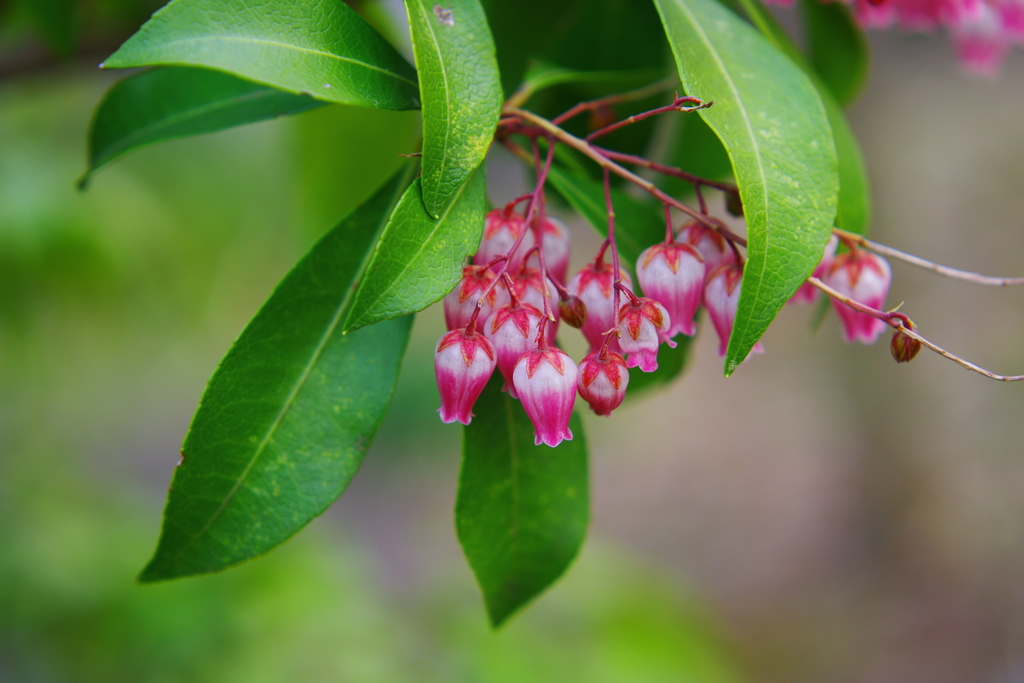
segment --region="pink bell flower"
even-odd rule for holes
[[[603,345],[606,333],[615,328],[614,315],[614,270],[612,264],[602,261],[589,263],[568,282],[567,287],[569,292],[581,299],[586,307],[586,317],[580,330],[589,343],[591,351],[599,350]],[[625,270],[621,269],[622,283],[628,288],[632,287],[631,278]],[[611,350],[617,350],[617,342],[613,339],[611,343]]]
[[[592,352],[585,357],[578,367],[578,392],[596,414],[602,416],[607,416],[622,403],[628,386],[629,376],[625,360],[620,354],[609,352],[603,360],[600,352]]]
[[[658,368],[657,358],[658,346],[663,342],[674,348],[678,345],[670,339],[667,333],[671,325],[671,319],[664,306],[650,298],[642,297],[631,297],[620,309],[620,330],[619,347],[622,353],[628,354],[626,361],[629,368],[639,366],[643,372],[652,372]]]
[[[704,259],[694,247],[684,243],[661,243],[650,247],[641,253],[637,263],[637,276],[644,293],[664,306],[672,323],[665,334],[670,338],[680,333],[692,337],[696,332],[696,327],[693,320],[697,309],[701,303],[705,273]]]
[[[825,247],[822,258],[813,272],[812,276],[821,279],[832,263],[840,240],[833,234]],[[818,289],[809,283],[805,282],[790,299],[788,303],[793,304],[808,304],[813,303],[817,300]]]
[[[507,254],[523,231],[527,229],[526,224],[521,216],[510,209],[493,209],[486,216],[482,239],[477,252],[473,258],[474,264],[485,265],[498,256]],[[535,239],[532,231],[528,231],[520,245],[510,260],[507,272],[517,272],[521,266],[526,255],[535,244]]]
[[[444,298],[444,308],[446,325],[449,330],[454,330],[467,325],[481,296],[495,278],[493,269],[485,270],[483,266],[470,265],[463,268],[463,276],[456,288]],[[497,307],[506,304],[509,299],[507,291],[503,285],[499,284],[486,295],[478,318],[485,321]]]
[[[574,404],[577,390],[578,370],[570,357],[556,347],[546,346],[524,354],[515,367],[513,377],[514,384],[524,408],[535,428],[535,445],[544,443],[552,447],[557,446],[563,440],[570,440],[574,437],[568,425]]]
[[[544,282],[539,269],[527,266],[523,266],[520,270],[512,279],[516,294],[522,302],[531,304],[543,314],[545,310]],[[560,315],[558,293],[551,284],[547,283],[549,307],[555,319],[554,322],[548,321],[546,337],[549,343],[553,343],[556,337]]]
[[[729,341],[734,324],[741,288],[743,267],[735,262],[718,266],[708,275],[704,292],[704,303],[720,340],[719,356],[726,356]],[[752,353],[765,353],[759,341],[752,349]]]
[[[549,274],[561,283],[565,283],[569,264],[570,250],[570,233],[568,227],[560,220],[551,216],[545,216],[542,229],[541,240],[541,248]],[[532,254],[527,261],[527,265],[539,268],[539,258],[536,254]]]
[[[516,301],[497,308],[484,324],[484,333],[494,348],[497,358],[497,366],[505,381],[505,388],[513,398],[519,398],[511,378],[516,364],[524,354],[538,347],[539,325],[544,315],[533,305]]]
[[[826,284],[845,296],[857,302],[878,310],[883,310],[891,280],[891,270],[886,260],[869,252],[858,249],[838,255],[823,279]],[[859,312],[833,298],[833,305],[843,324],[845,341],[850,342],[859,341],[865,344],[873,344],[888,326],[885,322],[864,313]]]
[[[735,261],[735,255],[724,238],[717,232],[696,221],[692,221],[680,229],[676,237],[676,242],[687,244],[697,250],[703,258],[706,272],[709,272],[720,264]]]
[[[435,353],[435,374],[441,398],[440,416],[444,423],[459,422],[468,426],[472,418],[472,408],[493,372],[496,364],[496,356],[493,348],[481,333],[460,328],[447,333],[439,340]]]

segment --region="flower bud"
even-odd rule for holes
[[[914,359],[921,349],[922,345],[918,340],[907,335],[900,329],[895,329],[891,338],[890,349],[893,357],[897,363],[905,363]],[[915,326],[909,322],[909,327],[912,331]]]
[[[585,306],[586,316],[580,329],[590,345],[591,352],[601,348],[604,342],[605,334],[614,328],[614,270],[612,264],[603,262],[598,263],[592,262],[588,264],[570,280],[567,286],[568,291],[581,299]],[[621,269],[622,283],[628,288],[632,287],[631,278],[625,270]],[[612,350],[616,350],[617,344],[613,339]]]
[[[490,343],[479,332],[468,332],[463,328],[446,333],[439,341],[435,353],[435,374],[441,398],[440,416],[444,423],[459,422],[468,425],[472,418],[472,408],[494,370],[496,362],[495,352]]]
[[[636,270],[638,279],[645,294],[663,305],[668,312],[671,324],[665,335],[670,338],[681,332],[689,337],[697,333],[693,318],[701,302],[705,275],[704,259],[694,247],[683,243],[661,243],[648,248],[639,257]]]
[[[813,272],[812,276],[821,279],[831,266],[834,259],[836,250],[839,242],[838,238],[833,234],[825,247],[822,258]],[[815,286],[805,282],[790,299],[788,303],[794,303],[809,304],[814,302],[817,298],[818,290]]]
[[[505,388],[513,398],[519,398],[511,378],[517,362],[524,354],[538,347],[539,325],[543,317],[542,313],[531,304],[521,303],[516,306],[510,303],[498,308],[485,322],[483,332],[494,348],[497,358],[497,366],[505,381]]]
[[[726,356],[729,341],[735,320],[740,293],[743,267],[733,262],[720,265],[709,273],[704,290],[704,303],[720,340],[719,356]],[[759,342],[752,348],[752,353],[763,353],[764,349]]]
[[[478,250],[473,258],[474,264],[485,265],[498,256],[507,254],[519,236],[527,227],[522,216],[512,210],[498,209],[493,209],[486,216],[482,239]],[[534,236],[532,231],[528,231],[520,245],[511,259],[508,268],[508,272],[517,272],[522,264],[526,254],[535,244]]]
[[[864,250],[854,249],[836,257],[822,279],[828,285],[846,297],[877,310],[883,310],[891,279],[891,269],[885,259]],[[847,342],[860,341],[866,344],[873,344],[887,327],[886,323],[870,315],[858,312],[834,298],[832,303],[844,326],[844,336]]]
[[[545,216],[541,238],[541,245],[548,273],[560,283],[565,283],[569,264],[570,248],[570,235],[568,227],[560,220],[551,216]],[[535,254],[531,254],[527,262],[529,266],[539,268],[539,257]]]
[[[716,231],[711,229],[696,221],[692,221],[681,229],[676,237],[676,242],[687,244],[697,250],[703,258],[707,274],[720,264],[735,261],[735,256],[725,239]]]
[[[576,366],[568,355],[555,347],[548,346],[527,352],[515,366],[513,377],[514,385],[525,410],[535,428],[535,445],[544,443],[552,447],[556,446],[563,440],[571,440],[573,436],[568,425],[574,404],[577,389],[578,371]]]
[[[622,353],[627,353],[627,367],[639,367],[644,372],[652,372],[658,368],[657,357],[658,347],[663,341],[673,348],[677,346],[668,336],[667,332],[671,324],[671,319],[663,305],[649,298],[641,297],[626,302],[620,309],[620,328],[619,347]]]
[[[623,402],[629,380],[629,376],[625,360],[620,354],[611,352],[602,360],[600,352],[592,352],[585,357],[578,367],[578,392],[596,414],[602,416],[607,416]]]
[[[587,316],[587,311],[585,303],[577,296],[569,294],[569,299],[559,300],[558,307],[561,318],[565,323],[571,327],[578,329],[584,324]]]
[[[726,209],[731,216],[739,217],[743,217],[744,213],[742,201],[741,197],[738,191],[730,191],[725,194],[726,202]]]
[[[445,323],[450,331],[467,325],[481,296],[496,276],[492,268],[485,270],[483,266],[470,265],[463,268],[463,276],[456,288],[444,298]],[[495,308],[507,302],[509,297],[505,288],[499,284],[486,295],[478,319],[485,320],[489,317]]]

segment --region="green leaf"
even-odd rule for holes
[[[478,0],[447,0],[442,6],[431,0],[404,0],[409,17],[416,63],[420,76],[420,94],[423,105],[422,196],[427,212],[436,219],[442,214],[475,169],[481,164],[493,138],[502,105],[502,91],[494,45],[484,12]]]
[[[158,12],[101,66],[115,68],[172,64],[199,66],[222,71],[291,92],[305,93],[321,100],[388,109],[411,109],[419,106],[416,72],[382,36],[354,11],[338,0],[319,2],[289,2],[285,0],[174,0]]]
[[[485,172],[481,168],[457,192],[452,202],[438,220],[431,218],[424,209],[419,178],[408,188],[387,224],[376,247],[345,324],[346,331],[420,310],[441,299],[456,286],[460,279],[465,258],[475,252],[480,242],[485,218]]]
[[[91,125],[89,137],[89,167],[86,177],[101,166],[133,150],[167,140],[208,133],[289,114],[299,113],[325,104],[308,96],[288,93],[211,70],[185,67],[167,67],[147,70],[123,79],[113,86],[97,109]]]
[[[587,450],[580,417],[575,413],[569,424],[575,438],[554,448],[534,445],[534,429],[521,404],[500,390],[502,379],[496,372],[475,405],[476,416],[464,430],[463,459],[456,504],[456,526],[458,538],[481,587],[492,625],[496,627],[559,578],[577,555],[586,534],[589,504]]]
[[[748,227],[748,254],[737,315],[726,358],[726,376],[732,373],[749,353],[777,313],[815,267],[833,226],[839,189],[835,148],[824,106],[806,75],[743,20],[713,0],[655,0],[673,49],[686,92],[715,102],[715,106],[698,112],[721,139],[730,156],[743,203]]]
[[[411,318],[397,319],[343,336],[341,326],[366,258],[409,177],[405,169],[320,241],[286,277],[237,340],[210,381],[185,440],[181,462],[173,478],[158,549],[138,580],[148,582],[218,571],[271,550],[304,527],[342,493],[357,470],[390,403],[410,330]]]
[[[793,62],[802,68],[815,84],[826,110],[836,149],[840,187],[836,223],[845,230],[859,234],[866,234],[871,220],[871,192],[859,145],[838,102],[819,74],[807,61],[785,31],[759,0],[740,0],[746,12],[768,40],[790,57]]]
[[[661,210],[613,187],[612,192],[613,207],[616,214],[616,240],[622,265],[632,270],[641,252],[649,246],[664,240],[666,227],[664,216]],[[560,195],[600,234],[606,236],[608,224],[603,184],[581,174],[570,172],[553,165],[549,171],[548,180]]]
[[[869,49],[865,35],[854,19],[850,8],[843,3],[814,0],[801,0],[800,4],[807,42],[810,64],[826,86],[841,105],[847,105],[855,99],[867,80],[870,61]]]

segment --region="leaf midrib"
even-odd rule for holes
[[[768,218],[769,205],[767,187],[767,180],[762,161],[762,155],[744,106],[737,107],[750,138],[757,162],[756,166],[764,192],[764,230],[766,250],[770,239],[770,222]],[[690,17],[691,23],[708,49],[719,68],[723,78],[735,96],[737,104],[742,102],[739,91],[727,70],[716,49],[693,14],[682,0],[676,0],[676,4]],[[760,297],[760,291],[762,287],[764,273],[767,267],[767,259],[763,259],[761,270],[757,275],[757,282],[753,292],[747,292],[757,301]],[[745,331],[750,323],[745,323],[741,331]],[[737,335],[735,327],[732,335]],[[737,172],[737,180],[740,178]],[[749,266],[749,258],[747,264]]]
[[[342,315],[346,311],[354,296],[357,288],[351,285],[346,288],[345,295],[335,312],[327,328],[318,341],[317,345],[302,373],[296,381],[289,394],[245,468],[231,489],[203,527],[198,531],[172,555],[168,562],[176,561],[191,545],[208,531],[242,486],[252,468],[258,460],[288,413],[322,353],[324,347],[338,325]],[[351,284],[358,281],[364,273],[373,252],[369,249],[356,270]],[[377,240],[387,223],[387,218],[380,222],[373,241]],[[385,213],[389,220],[393,210]],[[394,194],[390,206],[394,206]]]
[[[160,42],[157,47],[162,48],[173,45],[180,44],[214,42],[245,42],[276,47],[301,53],[307,53],[357,65],[373,71],[377,71],[414,86],[419,87],[416,82],[390,70],[349,57],[332,53],[275,41],[242,36],[220,35],[210,35],[198,37],[178,39]],[[109,63],[105,66],[114,66]]]
[[[472,180],[468,179],[454,195],[444,213],[438,219],[428,218],[436,223],[433,229],[421,243],[417,251],[406,262],[404,267],[378,295],[367,303],[365,310],[370,311],[389,293],[393,290],[426,249],[430,241],[447,221],[448,217]],[[365,313],[354,323],[362,325],[367,317]],[[381,244],[379,242],[372,255],[374,261]],[[421,181],[421,195],[422,193],[422,179]]]
[[[452,128],[449,115],[452,109],[450,87],[447,67],[442,54],[436,31],[429,18],[422,0],[414,0],[420,10],[421,17],[431,37],[440,68],[444,90],[445,115],[444,119],[444,138],[440,163],[439,177],[443,179],[446,175],[449,156],[449,139]],[[421,92],[421,99],[426,99]],[[449,204],[453,203],[453,199]]]

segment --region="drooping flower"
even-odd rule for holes
[[[468,425],[472,418],[472,408],[494,370],[496,363],[496,355],[491,344],[478,332],[460,328],[447,333],[440,338],[435,353],[435,374],[441,398],[440,416],[444,423],[459,422]]]
[[[691,221],[681,228],[676,237],[677,242],[687,244],[697,250],[701,255],[704,261],[705,268],[708,273],[720,264],[735,261],[735,255],[724,238],[717,232],[696,221]]]
[[[688,244],[675,242],[667,244],[661,243],[652,246],[642,252],[637,262],[637,277],[645,294],[663,305],[668,312],[672,324],[665,334],[670,338],[680,333],[693,337],[697,330],[693,320],[702,298],[705,270],[704,259],[696,249]]]
[[[477,252],[472,259],[476,265],[485,265],[498,256],[507,254],[514,244],[519,236],[527,227],[523,217],[508,207],[507,209],[494,209],[487,214],[481,242]],[[508,272],[517,272],[529,250],[535,245],[535,239],[532,231],[528,231],[520,245],[510,260]]]
[[[445,323],[450,331],[467,325],[479,300],[495,277],[494,269],[486,269],[482,266],[471,265],[463,267],[463,276],[456,288],[444,298]],[[487,319],[496,307],[501,306],[509,300],[507,291],[503,285],[499,284],[486,295],[478,319],[482,321]]]
[[[839,241],[835,235],[832,235],[825,248],[821,260],[813,272],[813,277],[821,279],[832,263]],[[818,289],[809,283],[805,282],[790,299],[788,303],[811,304],[817,299]]]
[[[551,216],[546,216],[542,224],[541,244],[546,266],[550,275],[561,283],[565,283],[569,264],[570,250],[570,233],[568,227],[560,220]],[[528,258],[527,265],[539,268],[539,257],[534,253]]]
[[[644,372],[652,372],[658,368],[657,360],[658,346],[663,342],[674,348],[678,345],[670,339],[667,333],[671,325],[671,319],[664,306],[652,299],[644,297],[632,297],[620,309],[620,328],[619,347],[622,353],[628,354],[626,358],[627,367],[639,367]]]
[[[515,365],[524,354],[538,347],[539,325],[544,315],[533,305],[516,301],[497,308],[484,324],[484,333],[494,348],[497,358],[497,366],[505,381],[505,388],[514,399],[518,397],[512,378]]]
[[[850,299],[882,311],[891,281],[891,270],[886,260],[879,256],[860,249],[855,249],[837,256],[823,279],[826,284]],[[867,314],[859,312],[833,298],[833,305],[844,326],[844,336],[847,342],[859,341],[865,344],[873,344],[888,325],[882,321]]]
[[[585,357],[579,366],[578,392],[597,415],[607,416],[623,402],[629,380],[629,376],[625,360],[619,353],[609,352],[603,359],[601,352],[592,352]]]
[[[538,268],[524,266],[511,278],[517,295],[521,301],[532,305],[543,314],[545,312],[544,281]],[[554,317],[554,323],[549,320],[546,330],[546,337],[549,343],[553,343],[556,337],[560,315],[559,302],[556,290],[551,284],[547,283],[549,307]]]
[[[605,334],[614,328],[614,270],[612,264],[602,261],[589,263],[571,279],[567,286],[568,291],[581,299],[586,307],[586,317],[580,330],[589,343],[591,351],[599,350],[604,342]],[[621,274],[622,283],[628,288],[632,287],[631,278],[623,268]],[[611,348],[615,351],[617,344],[613,339]]]
[[[578,371],[576,365],[568,355],[555,347],[545,346],[526,353],[515,366],[513,380],[517,392],[525,410],[535,428],[535,445],[544,443],[552,447],[556,446],[563,440],[570,440],[574,437],[568,425],[574,404],[577,389]]]
[[[720,265],[709,273],[704,289],[704,303],[720,340],[719,355],[725,357],[736,315],[741,286],[743,267],[735,262]],[[764,353],[763,346],[759,342],[752,348],[752,353]]]

